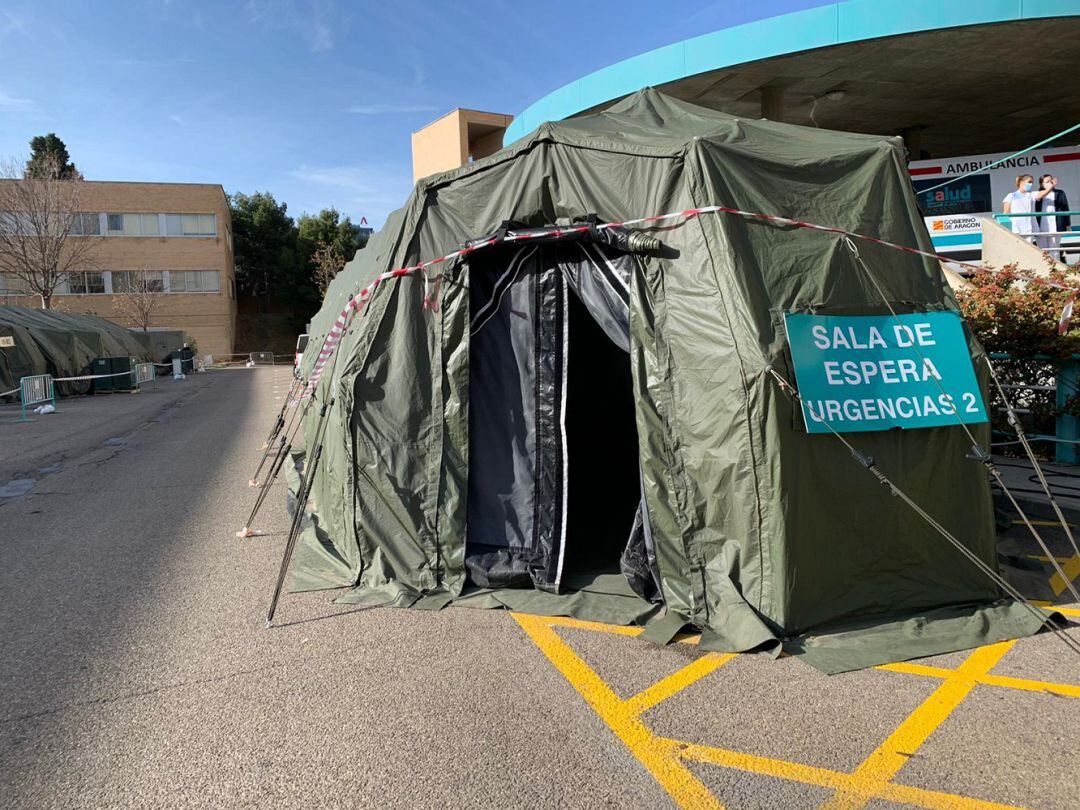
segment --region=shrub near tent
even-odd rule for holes
[[[996,572],[994,524],[986,470],[968,458],[972,443],[958,423],[869,430],[847,438],[987,567],[983,572],[866,471],[834,435],[811,432],[798,403],[781,387],[796,378],[785,319],[871,317],[888,331],[893,317],[940,315],[957,326],[943,345],[958,376],[943,370],[943,382],[973,385],[981,406],[986,382],[982,349],[958,319],[956,303],[936,261],[868,243],[858,258],[839,236],[729,216],[694,217],[654,231],[665,250],[636,251],[620,229],[499,242],[507,232],[598,217],[609,222],[715,204],[818,222],[929,250],[898,140],[738,119],[645,90],[596,115],[550,123],[495,155],[420,182],[407,203],[330,284],[323,307],[311,323],[312,346],[321,346],[350,297],[382,273],[495,237],[496,243],[419,273],[380,283],[343,335],[315,388],[303,433],[323,439],[310,446],[314,519],[301,536],[292,566],[294,589],[350,587],[340,601],[434,608],[452,603],[623,622],[651,622],[645,636],[663,641],[687,623],[702,629],[705,649],[789,651],[830,672],[961,648],[1035,632],[1041,619],[1003,596],[986,571]],[[981,445],[989,441],[985,415],[965,426]],[[321,353],[305,352],[302,373],[308,378]]]

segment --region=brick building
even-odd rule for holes
[[[182,329],[202,354],[225,355],[233,352],[236,315],[235,275],[229,206],[222,186],[213,184],[198,184],[85,181],[80,192],[80,207],[85,213],[79,220],[81,235],[72,238],[97,238],[98,242],[84,268],[72,273],[57,291],[53,306],[68,312],[90,312],[132,327],[115,308],[115,295],[140,272],[165,293],[154,312],[151,329]],[[0,274],[0,303],[36,307],[40,304],[36,296],[27,296],[17,279]]]

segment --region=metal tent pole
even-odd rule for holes
[[[273,619],[298,537],[317,468],[323,451],[323,438],[325,433],[326,415],[336,400],[332,399],[323,405],[320,415],[320,423],[317,431],[318,441],[309,467],[305,470],[282,560],[267,616],[266,628],[271,627]]]

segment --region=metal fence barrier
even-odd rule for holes
[[[20,381],[21,417],[17,422],[29,422],[34,420],[26,416],[26,410],[28,405],[47,403],[52,404],[55,408],[55,395],[52,375],[47,374],[22,377]]]
[[[132,370],[133,388],[137,391],[141,385],[148,382],[153,382],[156,388],[156,374],[154,366],[155,364],[150,362],[136,364]]]
[[[275,355],[271,352],[253,352],[249,354],[249,358],[252,363],[259,364],[266,364],[275,365]]]

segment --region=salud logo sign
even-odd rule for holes
[[[811,433],[849,432],[953,425],[988,421],[958,314],[950,311],[917,314],[864,316],[785,314],[785,323],[807,430]]]

